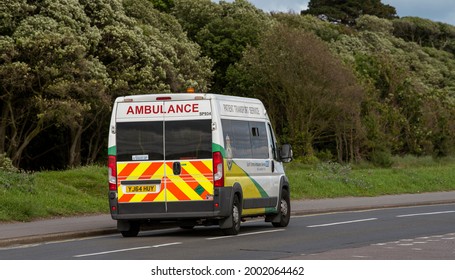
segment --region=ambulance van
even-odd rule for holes
[[[257,99],[211,94],[174,93],[170,94],[151,94],[120,97],[115,100],[109,130],[108,158],[110,214],[117,222],[117,228],[125,238],[136,236],[143,227],[164,222],[174,222],[187,230],[199,225],[219,225],[225,235],[234,235],[239,233],[241,222],[247,217],[264,217],[276,227],[286,227],[290,219],[290,185],[283,168],[283,163],[291,161],[293,153],[289,144],[278,146],[268,115],[262,103]]]

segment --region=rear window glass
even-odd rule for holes
[[[117,161],[129,161],[136,160],[140,161],[151,160],[164,160],[163,145],[163,122],[130,122],[126,123],[117,123],[116,133],[117,139]]]
[[[117,123],[116,135],[117,137],[117,157],[118,161],[134,161],[163,160],[204,159],[212,157],[212,147],[211,120],[186,120],[184,121],[179,121],[157,122],[139,122]],[[166,135],[166,142],[163,143],[164,135]],[[166,150],[164,154],[164,146]]]
[[[197,159],[203,159],[212,158],[212,140],[211,119],[205,120],[177,121],[170,121],[165,123],[166,139],[166,160]]]

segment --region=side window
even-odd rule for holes
[[[269,140],[270,146],[274,160],[278,160],[278,156],[277,145],[276,140],[274,135],[273,130],[270,124],[268,124],[269,136]]]
[[[228,146],[227,142],[229,141],[230,149],[232,152],[232,157],[237,158],[252,158],[252,151],[251,146],[250,131],[248,122],[243,121],[231,120],[226,120],[222,120],[223,132],[224,141]]]
[[[269,158],[269,151],[267,131],[265,123],[259,122],[253,122],[223,119],[222,121],[223,131],[223,135],[226,147],[234,158],[242,158],[265,159]]]
[[[251,134],[252,152],[253,158],[258,159],[265,159],[269,158],[269,154],[268,143],[267,133],[265,123],[257,122],[250,122],[250,128]]]

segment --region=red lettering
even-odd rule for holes
[[[144,107],[142,106],[135,106],[136,112],[135,110],[135,114],[143,114],[144,111]]]
[[[173,105],[171,104],[168,109],[168,113],[175,113],[175,109]]]
[[[177,104],[176,107],[176,113],[183,113],[184,112],[183,109],[184,105],[182,104]]]
[[[129,106],[126,114],[128,115],[129,114],[134,114],[134,112],[132,108],[132,106]]]
[[[143,114],[147,115],[156,114],[163,114],[168,113],[168,114],[191,113],[199,113],[199,104],[195,103],[190,103],[186,104],[169,104],[166,112],[163,105],[144,105],[128,106],[127,110],[126,115],[131,115],[129,114],[138,115]]]

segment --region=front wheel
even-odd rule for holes
[[[226,235],[236,235],[240,232],[241,214],[240,204],[238,196],[235,196],[234,199],[230,216],[227,218],[232,220],[232,226],[228,228],[222,229],[223,233]]]
[[[273,227],[285,227],[289,224],[291,212],[290,197],[289,192],[285,189],[282,190],[282,191],[280,203],[280,211],[278,215],[280,215],[280,218],[278,222],[272,222]]]

